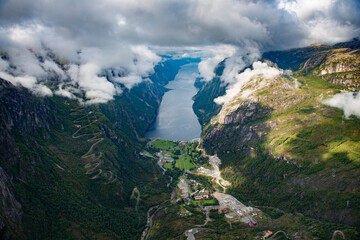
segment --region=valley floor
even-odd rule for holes
[[[142,239],[257,239],[322,239],[320,232],[335,239],[345,236],[349,239],[357,234],[356,229],[346,226],[333,224],[329,229],[329,224],[324,224],[320,221],[298,215],[287,213],[274,207],[260,206],[253,206],[249,200],[247,206],[235,197],[226,193],[227,187],[231,186],[231,183],[222,178],[219,168],[221,161],[217,156],[208,156],[203,149],[199,148],[199,142],[195,141],[185,142],[179,142],[158,140],[149,143],[146,150],[141,154],[150,158],[158,157],[158,164],[165,175],[169,176],[169,186],[174,189],[171,198],[149,209],[147,226],[142,235]]]

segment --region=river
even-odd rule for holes
[[[197,93],[197,89],[194,87],[194,83],[196,76],[198,73],[198,63],[190,63],[181,67],[178,73],[173,81],[166,85],[166,88],[170,89],[170,91],[166,92],[160,105],[157,118],[152,126],[147,130],[146,137],[154,139],[157,138],[168,140],[173,140],[188,141],[200,137],[201,131],[201,127],[195,114],[192,108],[193,102],[192,97]]]

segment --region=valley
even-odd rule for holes
[[[164,55],[148,74],[133,85],[126,81],[135,80],[121,69],[113,68],[103,69],[92,81],[107,81],[100,89],[76,90],[83,82],[72,81],[72,71],[82,74],[80,66],[61,61],[49,49],[44,56],[33,58],[42,66],[52,64],[65,75],[49,75],[42,90],[52,92],[52,96],[42,96],[33,89],[12,82],[20,79],[3,74],[6,79],[0,78],[0,154],[0,238],[7,239],[205,239],[355,239],[359,238],[360,204],[359,185],[360,153],[359,82],[359,39],[335,45],[316,44],[304,48],[266,52],[255,61],[247,62],[247,55],[234,59],[230,57],[216,59],[211,77],[207,80],[200,74],[204,61],[198,57],[184,57],[188,54],[197,54],[196,49],[175,57]],[[110,101],[96,90],[107,91],[110,85],[115,89]],[[8,52],[0,57],[14,72],[17,68],[10,66]],[[65,88],[74,92],[64,93]]]
[[[149,239],[181,239],[185,236],[189,239],[236,239],[240,236],[244,239],[335,239],[347,238],[356,239],[359,233],[357,226],[358,212],[356,178],[359,167],[359,119],[354,115],[344,117],[343,112],[330,107],[326,104],[326,100],[341,92],[358,91],[356,84],[337,84],[325,77],[319,76],[318,69],[322,69],[321,61],[311,67],[313,72],[306,72],[311,61],[316,61],[316,54],[303,65],[294,67],[301,69],[293,73],[286,73],[270,79],[264,78],[260,75],[252,78],[231,101],[218,108],[213,105],[212,100],[225,93],[218,80],[222,73],[222,62],[217,69],[217,76],[210,82],[203,84],[195,97],[194,108],[203,127],[201,142],[170,142],[162,140],[152,141],[153,154],[159,156],[159,164],[166,174],[171,175],[177,190],[177,200],[170,201],[166,207],[153,216],[153,227],[149,234]],[[216,202],[208,200],[196,195],[199,190],[193,186],[197,177],[202,178],[205,188]],[[229,213],[221,215],[223,205]],[[331,50],[327,54],[331,55],[340,52]],[[167,236],[160,235],[167,228]],[[343,136],[347,136],[346,140],[338,141]],[[331,184],[344,187],[332,188]],[[327,206],[321,206],[319,199]],[[351,50],[340,50],[346,52]]]
[[[178,238],[197,239],[222,237],[241,236],[245,239],[287,239],[297,237],[313,239],[321,239],[326,236],[336,235],[338,230],[343,234],[343,230],[351,238],[351,233],[354,229],[339,225],[334,225],[330,228],[326,224],[322,226],[320,221],[310,221],[306,217],[284,211],[271,207],[253,205],[252,201],[247,201],[251,206],[246,206],[230,194],[222,193],[232,184],[222,178],[218,167],[222,161],[216,156],[206,156],[204,149],[199,149],[199,142],[195,141],[188,142],[156,140],[151,142],[146,151],[159,156],[158,164],[164,169],[163,173],[169,176],[171,186],[176,190],[176,195],[162,203],[162,207],[154,206],[157,210],[147,217],[152,221],[146,236],[141,239],[159,239]],[[325,231],[323,237],[318,236],[316,232],[303,231],[316,225],[318,232],[322,227]],[[182,166],[182,158],[190,157],[191,167],[187,170],[186,166]],[[336,229],[343,229],[342,231]]]

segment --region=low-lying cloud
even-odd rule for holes
[[[343,93],[340,93],[335,95],[331,98],[324,101],[326,105],[338,108],[344,111],[344,114],[346,118],[350,117],[352,115],[359,117],[360,117],[360,93],[358,92],[347,92]]]
[[[257,55],[266,50],[299,47],[310,43],[319,42],[333,43],[350,39],[360,35],[360,3],[356,0],[343,1],[337,0],[308,1],[304,0],[255,0],[251,1],[235,0],[89,0],[86,1],[72,0],[55,1],[43,0],[29,1],[25,0],[5,0],[0,2],[0,53],[6,53],[9,67],[2,68],[2,75],[9,74],[31,90],[38,89],[30,86],[46,86],[46,79],[57,78],[58,86],[52,93],[77,99],[82,93],[88,103],[106,102],[122,92],[117,83],[128,88],[132,87],[147,78],[152,72],[154,67],[161,59],[156,52],[161,53],[161,49],[206,51],[210,54],[202,54],[202,61],[199,65],[200,75],[208,82],[214,75],[214,67],[225,58],[228,58],[223,80],[230,84],[237,79],[235,76],[240,70],[258,59]],[[104,77],[110,68],[113,73],[109,79]],[[67,63],[60,66],[57,59]],[[29,83],[25,84],[21,77],[28,79]],[[48,53],[55,53],[56,57],[51,57]],[[192,55],[185,51],[183,56]]]
[[[112,99],[116,94],[120,94],[122,91],[118,85],[113,83],[119,83],[128,88],[130,88],[139,83],[150,74],[153,73],[154,66],[162,59],[144,45],[134,45],[114,42],[110,45],[102,46],[93,46],[89,47],[83,46],[74,40],[67,40],[72,42],[69,46],[55,46],[58,52],[53,51],[50,47],[54,43],[47,41],[47,34],[53,30],[37,25],[21,26],[0,29],[4,36],[0,40],[0,51],[3,57],[0,61],[0,76],[16,85],[27,88],[38,95],[45,96],[50,96],[54,94],[70,98],[77,98],[80,102],[84,102],[89,104],[98,103],[104,103]],[[108,69],[118,73],[116,76],[108,75],[108,79],[103,73]],[[53,91],[45,85],[50,80],[53,88],[58,88]]]
[[[221,61],[234,55],[237,49],[233,46],[229,45],[222,45],[220,46],[216,46],[209,49],[213,56],[206,58],[200,62],[198,66],[200,77],[202,77],[204,81],[208,81],[212,80],[215,75],[214,69]]]
[[[270,79],[282,73],[282,70],[275,67],[270,67],[267,63],[258,61],[252,64],[252,69],[250,68],[245,69],[245,71],[238,73],[233,70],[229,71],[229,75],[223,80],[229,82],[229,85],[227,87],[225,95],[214,99],[214,102],[218,104],[224,104],[230,102],[233,98],[237,96],[240,91],[241,91],[243,86],[253,78],[256,77],[260,77],[266,79]]]

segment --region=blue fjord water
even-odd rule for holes
[[[166,92],[160,105],[157,118],[154,123],[149,129],[146,134],[146,137],[151,138],[159,138],[167,140],[173,140],[188,141],[200,137],[201,127],[195,114],[192,108],[193,101],[192,98],[196,93],[197,91],[193,84],[198,73],[198,63],[190,63],[181,67],[181,68],[173,81],[165,86],[171,91]]]

